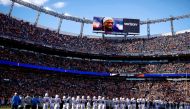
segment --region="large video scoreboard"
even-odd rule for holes
[[[97,33],[114,34],[139,34],[140,32],[140,20],[138,19],[133,19],[123,18],[119,18],[103,17],[94,17],[93,20],[93,32]]]

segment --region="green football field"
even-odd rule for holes
[[[0,109],[11,109],[11,107],[7,106],[2,106],[4,107],[0,107]]]

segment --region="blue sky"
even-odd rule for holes
[[[190,0],[23,0],[29,2],[30,2],[34,4],[41,5],[47,8],[47,9],[51,9],[60,13],[67,13],[68,15],[75,16],[83,18],[84,17],[92,20],[93,16],[121,18],[133,18],[142,20],[153,19],[166,18],[166,17],[182,15],[186,14],[190,14]],[[13,10],[13,16],[14,16],[18,18],[26,20],[33,23],[35,20],[36,15],[36,11],[30,9],[25,7],[16,5]],[[45,14],[41,14],[39,22],[40,25],[46,26],[57,30],[59,19]],[[61,30],[63,31],[76,33],[80,33],[80,28],[81,24],[79,23],[74,22],[66,20],[63,20],[62,26]],[[151,34],[158,34],[163,33],[170,32],[170,22],[166,22],[166,23],[155,24],[151,25]],[[179,20],[174,22],[174,30],[177,31],[186,29],[190,29],[190,19],[186,19],[182,20]],[[10,1],[8,0],[0,0],[0,12],[5,13],[7,14],[9,10],[10,6]],[[84,30],[84,34],[91,34],[98,35],[93,33],[92,32],[92,25],[86,24],[85,23]],[[142,25],[140,31],[140,35],[146,35],[146,25]]]

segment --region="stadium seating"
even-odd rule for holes
[[[190,49],[188,42],[190,41],[190,33],[186,33],[172,36],[164,36],[160,37],[160,36],[148,39],[139,39],[127,40],[123,41],[103,39],[89,38],[86,37],[82,38],[75,37],[67,35],[59,34],[55,31],[53,31],[39,27],[37,27],[33,25],[28,22],[24,22],[24,21],[9,17],[3,14],[0,14],[1,21],[0,22],[0,34],[3,35],[8,36],[14,39],[15,38],[23,39],[48,45],[61,47],[64,50],[77,52],[95,54],[116,55],[135,55],[133,54],[149,55],[153,54],[163,55],[175,53],[179,54],[184,53],[189,53],[189,49]]]
[[[118,74],[123,74],[123,73],[127,74],[136,73],[144,73],[142,74],[149,73],[177,73],[175,74],[182,73],[190,73],[190,63],[184,62],[179,62],[155,63],[147,63],[149,62],[142,64],[134,63],[116,62],[100,61],[96,61],[80,59],[65,58],[65,57],[50,55],[42,53],[23,50],[5,47],[4,46],[0,46],[0,59],[2,60],[6,60],[14,62],[25,63],[29,64],[45,66],[52,67],[68,69],[75,70],[87,71],[98,72],[106,72]]]
[[[120,78],[110,77],[111,78],[105,77],[82,76],[80,75],[67,75],[62,73],[58,73],[43,71],[24,69],[16,68],[1,66],[0,68],[1,76],[0,74],[1,82],[0,88],[1,90],[0,95],[4,97],[10,97],[14,92],[18,92],[20,94],[25,96],[28,94],[32,95],[35,94],[43,96],[47,91],[50,96],[55,96],[53,95],[58,94],[61,96],[65,95],[66,96],[75,96],[79,95],[90,96],[102,96],[111,98],[115,97],[136,98],[142,97],[143,98],[148,98],[152,100],[159,98],[166,101],[173,101],[177,102],[184,101],[187,96],[190,96],[190,90],[189,92],[190,86],[189,81],[182,81],[169,81],[165,80],[143,81],[126,81],[125,78],[119,77]]]
[[[178,79],[178,81],[161,80],[139,81],[130,81],[123,77],[100,77],[76,75],[70,75],[62,73],[53,72],[20,68],[0,65],[0,90],[0,97],[10,98],[14,92],[18,92],[20,94],[25,96],[28,94],[35,94],[43,96],[46,91],[52,96],[56,94],[70,96],[99,96],[99,95],[111,98],[118,97],[133,98],[147,98],[151,100],[154,100],[158,98],[167,101],[178,102],[185,101],[187,96],[190,96],[190,86],[189,81],[185,81]],[[27,22],[13,18],[3,14],[0,14],[0,36],[2,39],[5,35],[13,40],[19,39],[25,41],[37,42],[43,45],[55,46],[61,48],[62,50],[83,53],[106,55],[116,55],[120,56],[143,55],[148,56],[178,54],[189,54],[190,50],[189,41],[190,43],[190,32],[172,36],[160,36],[148,39],[140,39],[122,40],[120,41],[116,40],[100,39],[83,37],[83,38],[71,36],[69,35],[59,34],[55,31],[35,26]],[[189,59],[182,61],[171,61],[162,63],[162,62],[153,63],[149,62],[138,64],[140,63],[120,62],[102,61],[86,60],[81,58],[75,59],[72,57],[66,57],[47,54],[35,51],[24,50],[3,45],[0,45],[0,60],[4,60],[14,62],[24,63],[28,64],[60,68],[84,71],[101,72],[107,72],[117,74],[131,74],[133,73],[138,74],[155,73],[159,74],[166,73],[190,73],[190,63]]]

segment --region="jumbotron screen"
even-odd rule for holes
[[[103,17],[94,17],[93,20],[93,32],[99,33],[114,34],[112,33],[117,34],[117,33],[120,34],[139,34],[140,30],[140,24],[139,26],[140,21],[139,19],[135,19],[119,18]]]

